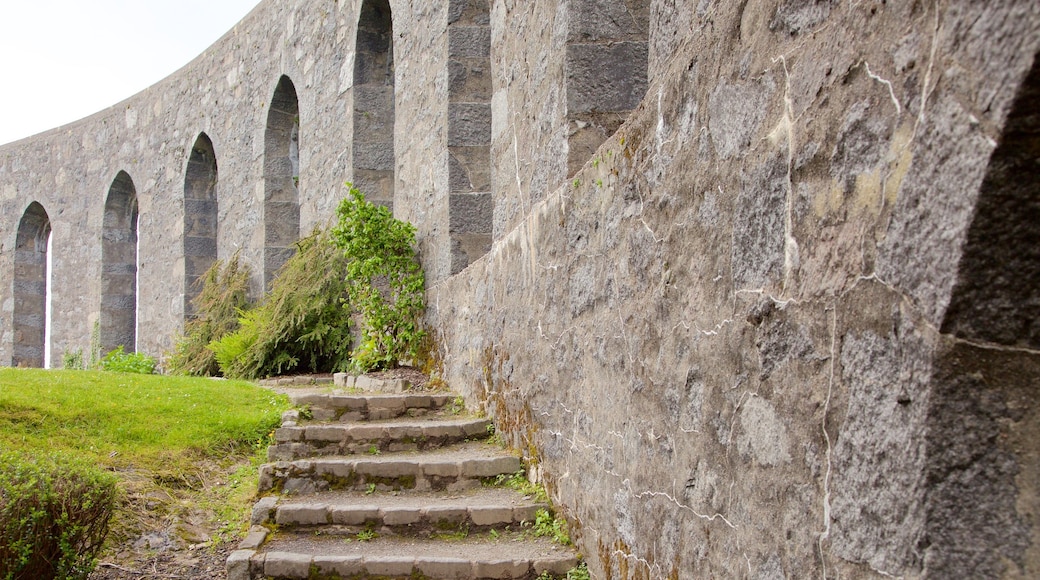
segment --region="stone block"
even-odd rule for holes
[[[474,506],[469,508],[470,517],[474,524],[480,526],[493,526],[513,523],[513,509],[509,506]]]
[[[240,549],[231,553],[226,561],[226,566],[227,580],[250,580],[250,559],[256,552],[250,549]]]
[[[578,558],[572,554],[566,553],[562,553],[557,555],[538,558],[532,564],[533,571],[537,576],[546,572],[561,576],[565,575],[570,569],[578,565]]]
[[[327,505],[321,504],[292,504],[278,507],[276,511],[275,521],[279,525],[323,525],[329,523],[329,517]]]
[[[364,559],[365,567],[368,574],[374,576],[411,576],[415,563],[415,558],[406,556],[366,556]]]
[[[276,508],[279,498],[272,496],[262,498],[255,503],[252,510],[251,519],[251,523],[255,525],[259,525],[267,522],[271,520],[273,510]]]
[[[461,476],[471,478],[477,478],[490,477],[502,474],[511,474],[520,470],[522,466],[519,458],[511,456],[500,457],[484,459],[473,459],[464,461],[461,466]]]
[[[374,521],[378,521],[380,514],[380,510],[379,506],[371,505],[354,505],[350,506],[333,506],[331,509],[331,515],[332,523],[338,525],[363,525],[367,522]]]
[[[526,577],[529,574],[531,566],[529,562],[504,559],[502,560],[492,560],[473,562],[473,569],[474,577],[485,579],[510,579]]]
[[[479,103],[451,103],[448,108],[448,146],[478,146],[491,144],[491,104]]]
[[[434,525],[440,522],[456,524],[466,522],[469,518],[468,509],[463,507],[445,506],[429,506],[422,509],[423,515],[427,522]]]
[[[461,558],[439,557],[431,557],[428,556],[416,558],[415,567],[423,574],[432,578],[459,579],[470,578],[473,572],[472,562],[469,560]]]
[[[566,67],[567,83],[567,108],[568,114],[596,111],[629,111],[635,108],[643,98],[647,89],[647,67],[648,51],[646,42],[619,42],[610,44],[572,44],[567,47]]]
[[[309,576],[312,559],[311,555],[282,552],[269,552],[266,556],[264,566],[264,574],[270,577],[286,579],[297,579],[306,580]]]
[[[422,464],[422,472],[427,477],[443,477],[456,478],[460,476],[461,470],[459,463],[447,461],[427,461]]]
[[[239,550],[256,550],[263,544],[266,539],[268,533],[267,529],[260,526],[254,526],[254,529],[248,533],[246,537],[240,543],[238,547]]]
[[[453,59],[472,58],[483,58],[490,59],[491,31],[490,26],[452,26],[448,28],[449,42],[449,58]]]
[[[333,378],[333,384],[338,387],[353,388],[357,376],[347,373],[341,373],[334,373]]]
[[[449,228],[451,232],[484,233],[490,233],[493,216],[493,201],[490,193],[457,193],[449,195]]]
[[[359,460],[355,468],[356,472],[363,475],[381,478],[386,478],[395,479],[403,477],[419,475],[420,471],[418,460],[405,460],[373,461]]]
[[[317,555],[313,557],[312,562],[318,573],[322,575],[345,578],[353,577],[363,573],[365,569],[362,556],[333,555]]]
[[[313,425],[305,428],[303,439],[310,441],[337,442],[342,442],[347,440],[348,430],[342,426],[332,425]]]
[[[397,525],[410,525],[415,524],[421,521],[421,514],[419,509],[414,507],[385,507],[381,509],[381,514],[384,525],[392,526]]]

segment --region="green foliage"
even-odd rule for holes
[[[170,373],[197,376],[216,376],[220,371],[213,351],[207,347],[212,342],[220,339],[239,328],[239,313],[249,308],[248,289],[250,273],[248,266],[241,264],[237,253],[225,264],[219,259],[194,283],[200,286],[198,295],[192,300],[195,316],[186,323],[184,336],[179,338],[167,363]]]
[[[566,580],[590,580],[590,575],[586,563],[582,562],[582,563],[568,571],[566,576]]]
[[[70,370],[85,370],[85,362],[82,350],[78,349],[73,351],[66,351],[62,357],[62,368]]]
[[[312,235],[297,242],[297,251],[278,272],[270,291],[255,309],[239,313],[239,329],[211,342],[208,347],[214,354],[222,373],[227,377],[253,379],[290,372],[322,372],[346,370],[349,366],[351,338],[349,331],[350,313],[342,304],[347,294],[347,260],[332,242],[330,230],[317,228]]]
[[[153,374],[155,369],[156,363],[155,359],[143,353],[125,353],[122,345],[107,354],[101,361],[101,368],[106,371],[128,373],[149,374]]]
[[[33,451],[58,450],[83,457],[119,471],[131,465],[136,470],[190,472],[197,464],[200,456],[222,458],[235,449],[248,449],[278,425],[282,411],[289,407],[286,397],[246,382],[170,376],[81,371],[0,368],[0,449]]]
[[[543,486],[537,484],[531,483],[528,479],[524,470],[520,470],[512,474],[501,474],[485,482],[485,486],[504,487],[515,490],[524,495],[532,497],[535,501],[543,503],[548,503],[548,496]]]
[[[555,517],[548,511],[544,509],[539,509],[536,513],[536,517],[532,531],[533,535],[537,537],[549,537],[554,542],[563,545],[570,545],[570,539],[566,522],[563,518]]]
[[[590,575],[586,563],[582,562],[582,563],[568,571],[564,579],[565,580],[590,580]],[[550,572],[546,571],[541,574],[534,580],[556,580],[556,576]]]
[[[425,277],[415,251],[415,228],[411,224],[395,219],[388,208],[367,202],[360,191],[348,182],[349,194],[338,207],[338,223],[332,231],[333,240],[342,250],[347,260],[346,282],[351,306],[361,317],[361,341],[351,354],[353,369],[362,372],[396,367],[403,358],[415,358],[425,335],[420,326],[420,319],[425,308]]]
[[[371,530],[366,529],[358,532],[355,536],[357,540],[361,542],[365,542],[370,541],[379,537],[377,533]]]
[[[0,455],[0,570],[3,580],[42,578],[85,579],[96,566],[96,557],[108,532],[108,526],[116,504],[115,478],[83,462],[64,457],[7,452]]]

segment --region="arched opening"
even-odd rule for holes
[[[138,228],[139,217],[136,190],[131,177],[124,171],[119,171],[108,192],[104,210],[102,230],[102,259],[101,306],[99,326],[100,344],[104,354],[120,346],[127,352],[136,351],[137,318]]]
[[[608,137],[612,136],[645,96],[648,85],[649,0],[571,0],[565,69],[566,80],[568,131],[568,177],[573,176]]]
[[[49,339],[47,322],[49,278],[48,263],[48,250],[52,231],[48,215],[40,203],[32,202],[24,212],[17,229],[14,262],[13,299],[13,320],[14,340],[11,364],[15,366],[43,368],[46,362],[45,355]]]
[[[461,0],[452,3],[449,15],[449,101],[448,134],[449,162],[449,230],[451,242],[451,273],[455,274],[488,252],[492,242],[493,204],[491,192],[491,113],[492,84],[490,52],[491,40],[489,0]]]
[[[927,528],[926,576],[958,577],[968,570],[976,577],[1036,576],[1039,547],[1035,545],[1040,507],[1040,450],[1035,435],[1040,432],[1040,251],[1040,112],[1040,55],[1035,55],[1031,70],[1020,87],[981,186],[959,266],[953,292],[941,328],[944,339],[933,367],[933,390],[929,402]]]
[[[294,244],[299,238],[300,217],[298,188],[300,175],[299,146],[299,104],[296,89],[289,77],[282,75],[276,87],[269,110],[265,135],[264,179],[264,290],[268,290],[277,272],[294,253]]]
[[[392,16],[388,0],[365,0],[361,8],[357,32],[353,94],[354,100],[353,182],[370,201],[392,207],[394,198],[394,70]]]
[[[205,133],[201,133],[192,147],[186,170],[184,189],[184,234],[183,238],[185,266],[184,279],[184,306],[185,320],[194,316],[192,301],[198,294],[200,290],[196,282],[212,265],[217,257],[218,202],[216,192],[218,169],[212,141]]]

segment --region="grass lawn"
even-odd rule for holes
[[[211,540],[231,539],[243,525],[255,490],[256,466],[282,411],[289,407],[287,398],[247,382],[92,371],[71,371],[1,368],[0,373],[0,449],[34,452],[64,451],[89,459],[118,476],[124,495],[123,506],[112,531],[116,541],[124,541],[145,530],[165,527],[184,541],[204,540],[208,534],[199,530],[219,528],[223,536]]]

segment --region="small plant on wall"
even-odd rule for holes
[[[332,237],[347,259],[347,286],[350,307],[360,316],[361,335],[359,343],[351,354],[353,369],[363,372],[378,368],[394,368],[404,359],[416,357],[424,335],[419,322],[425,308],[425,277],[415,249],[415,227],[409,223],[395,219],[388,208],[368,202],[360,191],[348,182],[349,194],[338,207],[338,224],[333,228]]]

